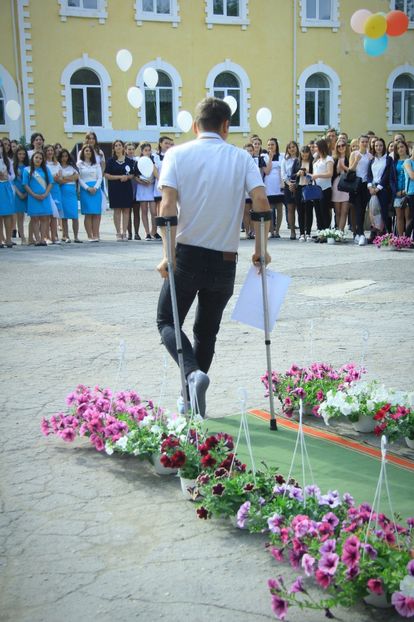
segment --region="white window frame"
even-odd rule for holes
[[[60,7],[59,13],[62,21],[66,22],[68,17],[72,17],[91,18],[98,19],[101,24],[105,23],[108,15],[107,8],[107,0],[97,0],[97,9],[87,9],[80,7],[72,7],[68,6],[68,0],[58,0]]]
[[[170,14],[159,14],[155,11],[149,12],[143,10],[143,0],[135,0],[135,19],[138,26],[142,26],[144,21],[148,21],[167,22],[171,23],[173,27],[177,27],[181,20],[179,15],[180,9],[178,0],[170,0]]]
[[[339,0],[331,0],[331,20],[308,19],[307,14],[307,0],[300,0],[300,4],[301,24],[302,32],[306,32],[308,28],[331,28],[333,32],[337,32],[340,26],[339,9]]]
[[[101,140],[105,140],[103,129],[112,130],[112,125],[110,119],[112,115],[110,108],[110,95],[111,79],[109,74],[103,65],[85,54],[82,57],[73,61],[66,66],[61,75],[61,82],[63,89],[61,92],[62,98],[63,115],[65,119],[64,126],[64,131],[69,134],[80,132],[85,132],[91,129],[100,133]],[[74,125],[72,115],[72,86],[70,82],[72,76],[78,69],[89,69],[96,73],[101,83],[102,126]]]
[[[231,25],[237,25],[241,26],[242,30],[246,30],[247,26],[251,23],[248,17],[249,13],[248,0],[239,0],[239,11],[240,15],[237,17],[222,15],[217,15],[213,13],[214,0],[205,0],[206,24],[210,30],[214,24]]]
[[[250,95],[249,91],[250,87],[250,81],[248,75],[242,67],[226,58],[225,62],[218,64],[211,69],[207,77],[206,82],[207,96],[214,96],[214,83],[217,76],[222,73],[227,72],[233,73],[239,81],[240,85],[240,126],[230,126],[230,133],[250,133],[249,117],[250,103]]]
[[[154,130],[165,133],[170,132],[179,133],[183,132],[177,127],[177,117],[181,104],[182,82],[181,76],[173,66],[159,58],[158,58],[142,66],[139,71],[136,78],[136,86],[143,92],[143,102],[137,113],[139,119],[138,128],[141,130]],[[168,74],[172,84],[172,100],[173,122],[173,127],[146,125],[145,93],[145,85],[143,76],[145,69],[150,67]]]
[[[393,70],[389,76],[387,82],[386,86],[387,92],[387,130],[391,131],[402,130],[414,130],[414,125],[410,125],[398,124],[393,123],[393,88],[396,78],[403,74],[407,74],[411,75],[414,80],[414,65],[405,64],[398,67]]]
[[[298,115],[299,141],[303,143],[303,132],[319,132],[324,131],[329,127],[340,128],[341,98],[341,85],[339,77],[335,71],[330,67],[319,61],[319,62],[306,68],[302,73],[298,81],[298,96],[297,101]],[[305,122],[306,83],[309,77],[317,73],[322,74],[328,79],[330,90],[330,116],[328,125],[307,125]]]
[[[391,0],[390,3],[390,10],[395,10],[396,8],[396,0]],[[411,20],[410,19],[408,28],[410,29],[414,29],[414,20]],[[407,0],[404,0],[404,12],[407,13]]]
[[[4,66],[0,63],[0,75],[2,83],[1,90],[4,97],[4,108],[6,105],[7,101],[12,100],[16,101],[20,103],[20,100],[15,82],[11,75]],[[16,122],[8,118],[6,111],[4,111],[5,117],[5,123],[0,125],[0,132],[3,134],[8,133],[10,138],[19,140],[21,135],[23,134],[22,123],[23,109],[22,114]]]

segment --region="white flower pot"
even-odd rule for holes
[[[330,244],[335,244],[336,240],[334,239],[336,238],[330,237],[327,238],[327,243]]]
[[[374,593],[370,593],[363,598],[365,603],[374,607],[384,609],[393,607],[391,603],[387,601],[385,593],[379,595]]]
[[[409,437],[405,437],[405,439],[406,443],[409,448],[414,449],[414,440],[412,439],[407,438]]]
[[[365,415],[360,415],[358,421],[351,423],[356,431],[362,433],[368,433],[373,432],[376,425],[375,421],[372,417]]]
[[[172,475],[177,474],[178,470],[178,469],[171,468],[167,468],[163,466],[160,460],[160,454],[154,454],[152,457],[152,463],[154,467],[155,472],[159,475]]]
[[[180,476],[180,481],[181,489],[184,499],[189,500],[189,501],[194,500],[193,495],[194,489],[197,488],[196,481],[195,479],[189,479],[181,477]]]

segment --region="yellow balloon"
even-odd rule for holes
[[[381,37],[386,33],[387,27],[387,21],[385,16],[379,12],[368,17],[364,25],[364,34],[368,37],[372,39],[377,39]]]

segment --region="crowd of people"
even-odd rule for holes
[[[143,239],[161,241],[155,222],[161,194],[157,184],[165,153],[174,145],[172,137],[161,136],[155,150],[150,143],[113,142],[111,156],[106,160],[95,133],[89,131],[75,161],[70,152],[60,144],[46,144],[43,135],[37,131],[31,137],[29,148],[9,138],[0,139],[0,248],[13,247],[18,239],[21,244],[40,246],[64,243],[82,243],[79,234],[79,203],[87,239],[91,243],[99,243],[101,216],[108,206],[113,210],[116,241],[141,240],[140,225],[144,228]],[[414,204],[414,148],[400,132],[387,144],[372,131],[351,140],[345,132],[337,133],[335,129],[329,129],[325,136],[300,147],[296,141],[290,141],[282,153],[277,138],[268,138],[265,150],[260,136],[253,135],[244,147],[252,156],[260,171],[272,211],[271,238],[279,238],[284,213],[291,240],[320,242],[325,239],[312,231],[315,219],[318,231],[334,227],[343,232],[349,227],[357,244],[363,246],[385,232],[412,236]],[[246,238],[254,238],[254,231],[250,217],[251,201],[247,193],[242,228]],[[140,157],[152,161],[152,172],[140,170]],[[26,231],[25,215],[31,217]],[[371,217],[367,225],[366,213]]]

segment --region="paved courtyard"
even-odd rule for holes
[[[154,269],[162,254],[159,242],[116,243],[109,211],[103,218],[103,243],[33,248],[0,249],[1,289],[1,393],[3,406],[1,419],[0,614],[1,622],[86,622],[119,620],[215,622],[256,622],[273,619],[266,582],[279,571],[264,549],[264,536],[249,536],[217,521],[197,521],[192,504],[183,501],[176,479],[156,477],[148,465],[131,458],[101,455],[80,441],[72,445],[40,436],[40,419],[64,407],[65,395],[79,383],[116,387],[120,342],[125,342],[126,353],[117,388],[131,388],[173,410],[179,387],[179,372],[165,354],[155,327],[155,311],[161,280]],[[370,374],[397,388],[412,388],[414,323],[414,252],[384,252],[372,247],[356,247],[350,243],[335,246],[293,243],[284,229],[285,239],[270,241],[271,267],[293,278],[272,337],[273,369],[319,360],[365,362]],[[263,333],[230,320],[234,297],[225,313],[212,367],[208,403],[208,416],[223,416],[238,412],[238,388],[247,389],[249,407],[266,407],[260,379],[266,363]],[[354,610],[336,612],[341,620],[389,622],[399,617],[363,606]],[[248,269],[254,242],[241,240],[236,289],[237,295]],[[288,621],[321,622],[321,613],[289,610]],[[285,566],[283,572],[296,576]],[[185,325],[190,329],[192,314]]]

